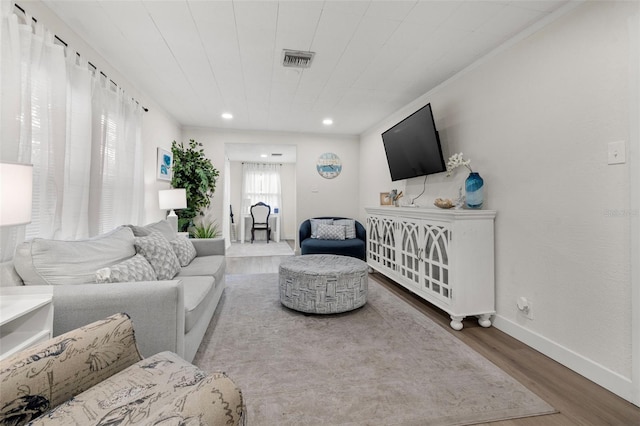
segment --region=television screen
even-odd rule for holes
[[[382,137],[391,176],[392,181],[406,179],[445,171],[446,167],[441,148],[439,137],[436,130],[430,103],[423,107],[383,133]]]

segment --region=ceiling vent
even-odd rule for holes
[[[276,157],[282,156],[284,154],[280,153],[272,153],[271,156]]]
[[[313,59],[315,52],[302,51],[298,51],[283,49],[283,67],[304,68],[309,68]]]

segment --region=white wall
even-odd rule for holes
[[[638,17],[640,2],[588,2],[577,7],[547,26],[483,60],[411,104],[361,137],[361,170],[360,180],[361,216],[364,206],[378,204],[378,193],[395,186],[389,180],[380,133],[425,103],[431,103],[446,155],[462,151],[485,180],[485,207],[496,210],[496,325],[630,400],[632,369],[632,283],[630,275],[630,189],[629,164],[607,165],[607,143],[614,141],[629,141],[638,119],[630,114],[630,105],[637,104],[637,93],[630,93],[632,75],[631,52],[637,52]],[[417,201],[429,207],[435,197],[454,197],[466,174],[462,170],[447,179],[444,173],[429,177],[426,194]],[[524,319],[515,307],[518,295],[532,300],[534,320]],[[408,194],[417,195],[422,189],[422,177],[405,181]]]
[[[157,180],[157,148],[159,147],[170,151],[172,140],[180,141],[181,129],[175,120],[167,115],[159,107],[155,106],[146,113],[143,120],[142,135],[144,147],[144,159],[145,201],[145,212],[144,223],[150,223],[166,218],[167,211],[160,210],[158,203],[158,191],[162,189],[170,189],[170,183],[166,181]]]
[[[241,131],[220,129],[187,127],[183,130],[182,137],[184,141],[194,139],[203,144],[207,155],[219,170],[224,171],[224,143],[236,144],[240,143],[273,145],[277,144],[296,145],[297,161],[295,168],[295,219],[292,226],[289,221],[285,234],[289,238],[293,229],[294,237],[297,237],[297,230],[301,222],[310,217],[326,215],[337,215],[354,218],[358,212],[358,196],[357,192],[360,160],[359,142],[357,137],[294,133]],[[326,152],[333,152],[341,158],[343,165],[343,172],[336,179],[324,179],[316,172],[316,161],[321,154]],[[220,218],[228,214],[228,208],[223,206],[222,195],[215,194],[213,199],[211,215]],[[283,191],[289,191],[284,184]],[[220,181],[219,188],[224,188]]]
[[[166,216],[166,212],[160,210],[158,206],[158,190],[170,188],[169,182],[156,180],[156,150],[158,146],[170,150],[172,140],[179,140],[181,129],[179,124],[163,110],[151,99],[135,87],[121,74],[109,64],[106,60],[54,14],[48,7],[38,0],[33,0],[25,2],[19,2],[20,6],[34,17],[54,34],[58,36],[68,44],[70,48],[77,52],[125,90],[128,95],[136,99],[139,103],[150,110],[143,115],[142,135],[144,158],[145,198],[144,202],[145,212],[144,224],[162,219]]]

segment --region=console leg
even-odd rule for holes
[[[484,315],[480,315],[478,319],[478,324],[483,327],[487,328],[491,326],[492,325],[490,317],[491,317],[491,314],[482,314]]]
[[[450,324],[451,328],[452,328],[457,331],[461,330],[463,327],[462,321],[464,318],[464,316],[455,316],[451,315],[452,322],[451,320]]]

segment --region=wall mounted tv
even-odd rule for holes
[[[442,152],[439,136],[434,122],[431,105],[427,104],[423,107],[383,133],[382,137],[392,181],[422,176],[446,171],[446,167]]]

